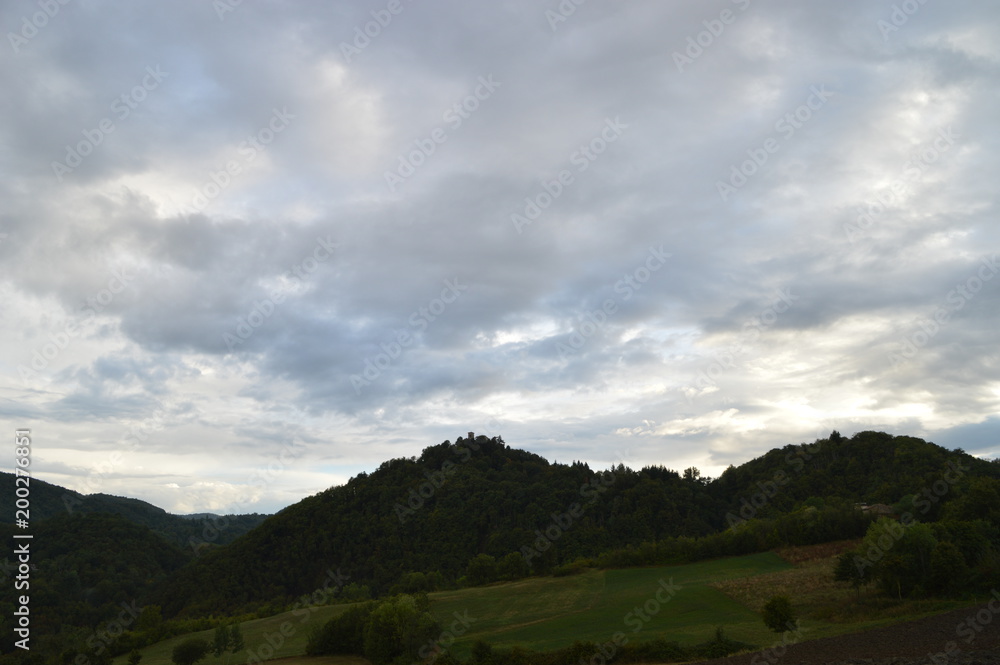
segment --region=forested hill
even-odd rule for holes
[[[819,505],[840,499],[851,502],[888,504],[902,511],[912,511],[921,521],[933,521],[940,517],[949,502],[968,493],[971,477],[1000,478],[1000,460],[986,461],[971,456],[960,449],[949,450],[915,437],[895,436],[882,432],[865,431],[846,439],[835,432],[827,439],[818,440],[811,444],[773,449],[764,455],[738,467],[730,467],[708,487],[712,495],[726,502],[735,510],[742,506],[742,499],[762,492],[760,485],[778,480],[779,490],[758,513],[764,516],[787,512],[803,505]],[[970,496],[964,496],[962,511],[968,519],[993,517],[979,506],[971,516]],[[780,483],[782,473],[786,476],[784,484]]]
[[[207,519],[203,516],[192,518],[171,514],[160,508],[141,500],[98,493],[85,495],[35,478],[30,478],[31,500],[31,520],[34,525],[41,521],[65,515],[103,513],[118,515],[133,523],[147,528],[168,542],[193,554],[190,542],[192,538],[198,543],[209,539],[204,536],[207,529],[213,544],[221,545],[228,543],[259,525],[268,516],[258,514],[225,516],[225,529],[215,530],[212,525],[219,520]],[[0,472],[0,523],[13,523],[15,518],[15,475],[7,472]]]
[[[7,543],[29,543],[31,563],[27,576],[20,571],[17,554],[0,562],[0,629],[3,635],[2,652],[18,651],[13,645],[19,596],[27,593],[31,600],[32,651],[52,651],[48,647],[62,643],[82,647],[97,625],[121,614],[124,608],[141,607],[151,587],[179,568],[187,558],[181,551],[149,530],[118,515],[102,514],[64,514],[31,523],[31,541],[14,541],[13,534],[25,532],[10,524],[0,523],[0,534]],[[22,582],[15,588],[14,575],[21,575]]]
[[[858,501],[913,507],[916,497],[933,508],[914,515],[923,522],[934,519],[953,504],[970,513],[989,511],[989,492],[996,494],[1000,466],[917,439],[864,431],[848,439],[836,434],[807,446],[787,446],[727,471],[717,480],[702,478],[694,468],[681,473],[661,467],[596,471],[581,463],[553,464],[536,455],[509,447],[499,438],[460,439],[427,448],[419,458],[389,460],[371,474],[363,474],[291,506],[229,546],[203,555],[178,572],[156,595],[166,615],[218,612],[273,602],[288,602],[319,587],[332,569],[375,592],[385,592],[413,572],[428,573],[434,579],[452,580],[474,572],[469,563],[479,554],[489,554],[517,575],[518,555],[532,552],[532,572],[544,572],[574,559],[680,536],[700,536],[722,531],[736,518],[772,517],[798,510],[831,517],[811,524],[813,541],[859,535]],[[933,501],[919,496],[930,490]]]

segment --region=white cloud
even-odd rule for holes
[[[890,358],[997,249],[995,86],[998,36],[989,2],[924,8],[885,40],[876,24],[889,10],[854,1],[808,9],[796,2],[753,3],[681,73],[672,55],[720,13],[697,2],[583,5],[553,33],[540,6],[520,0],[491,6],[454,2],[410,7],[348,63],[339,46],[369,14],[360,3],[325,7],[280,2],[238,7],[221,22],[208,5],[165,5],[153,11],[72,2],[29,42],[0,56],[0,81],[10,101],[0,135],[8,150],[0,160],[0,344],[0,415],[10,427],[33,427],[39,476],[69,486],[137,496],[176,511],[274,510],[378,463],[475,430],[562,461],[656,464],[714,472],[778,446],[841,431],[884,429],[934,438],[978,452],[997,450],[999,279],[988,282],[901,366]],[[105,119],[115,125],[60,182],[51,166]],[[723,202],[716,188],[772,138],[777,142],[733,195]],[[169,73],[123,118],[111,105],[141,85],[148,66]],[[475,91],[484,76],[502,83],[456,125],[447,112]],[[636,289],[620,286],[661,245],[672,257]],[[383,174],[416,149],[415,171],[392,193]],[[541,193],[545,208],[519,235],[510,218]],[[252,480],[289,445],[297,454],[264,484]],[[6,25],[17,25],[31,3],[7,3],[0,11]],[[835,93],[818,110],[800,111],[816,86]],[[614,143],[600,137],[608,118],[629,125]],[[233,348],[223,340],[244,322],[253,333]],[[358,392],[351,383],[375,363],[379,376]],[[336,241],[330,259],[314,259],[318,241]],[[792,307],[772,312],[781,289],[794,293]],[[51,355],[22,382],[36,352]],[[568,355],[559,351],[575,332],[584,336]],[[269,124],[277,111],[291,115],[279,131]],[[614,312],[587,329],[610,299]],[[192,202],[219,187],[199,212]],[[563,170],[573,183],[553,188]],[[464,286],[449,294],[446,279]]]

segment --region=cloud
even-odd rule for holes
[[[503,435],[507,442],[553,458],[613,464],[618,450],[635,465],[700,466],[708,476],[781,445],[841,431],[884,428],[989,453],[990,418],[998,411],[996,334],[1000,279],[994,279],[997,135],[993,115],[998,41],[990,4],[926,5],[891,29],[893,7],[852,2],[820,7],[784,2],[582,4],[567,15],[556,4],[519,1],[489,5],[404,3],[391,20],[359,2],[317,7],[277,1],[216,11],[211,4],[109,7],[105,2],[69,3],[38,26],[34,2],[7,3],[0,18],[15,36],[0,59],[5,96],[0,188],[0,337],[4,349],[0,412],[11,427],[31,426],[41,441],[37,473],[58,483],[145,498],[177,511],[276,509],[382,462],[472,431]]]

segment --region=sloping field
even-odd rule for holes
[[[342,604],[295,610],[265,618],[248,621],[240,625],[246,649],[236,654],[227,653],[217,658],[211,653],[197,665],[245,665],[249,658],[254,658],[250,662],[304,655],[309,632],[314,625],[321,625],[333,617],[343,612],[350,605]],[[175,637],[157,643],[140,650],[142,657],[140,665],[173,665],[171,655],[174,647],[182,641],[192,638],[203,638],[211,645],[215,630],[208,630]],[[357,665],[368,662],[363,659],[347,657],[337,657],[328,663],[317,659],[308,659],[314,665]],[[124,655],[114,659],[114,665],[126,665],[128,656]]]
[[[632,643],[661,638],[688,646],[711,640],[720,626],[731,639],[768,648],[783,640],[765,627],[758,612],[767,599],[776,594],[788,595],[801,619],[802,632],[794,640],[833,637],[971,605],[969,601],[920,601],[896,603],[867,591],[859,595],[846,585],[832,583],[833,551],[827,550],[784,552],[786,559],[772,552],[674,566],[609,570],[590,570],[574,576],[535,578],[509,583],[430,594],[431,610],[444,629],[438,641],[460,659],[468,656],[474,641],[481,639],[498,648],[518,646],[539,651],[563,648],[577,641],[608,642],[619,632]],[[210,655],[198,665],[241,665],[281,658],[279,665],[364,665],[368,662],[358,657],[304,658],[308,631],[342,612],[349,605],[332,605],[285,613],[240,624],[247,650],[217,658]],[[170,665],[173,646],[186,639],[198,636],[212,642],[213,630],[171,638],[142,650],[142,665]],[[126,656],[120,656],[114,665],[125,665]]]
[[[575,576],[555,578],[534,578],[511,583],[430,594],[432,612],[455,643],[451,651],[464,658],[477,638],[501,647],[517,645],[534,650],[557,649],[579,641],[606,642],[617,632],[623,632],[631,641],[664,637],[687,645],[702,642],[714,636],[716,626],[724,626],[729,637],[759,644],[769,637],[757,614],[710,585],[714,582],[781,571],[792,567],[772,552],[679,566],[584,572]],[[240,624],[247,650],[234,655],[208,656],[199,665],[231,665],[304,655],[309,630],[342,612],[348,605],[334,605],[281,614]],[[212,642],[212,629],[168,639],[143,649],[141,665],[171,665],[171,650],[180,642],[193,636]],[[343,665],[358,665],[358,659],[335,659]],[[126,656],[119,656],[114,665],[125,665]]]
[[[760,643],[768,639],[768,633],[756,613],[711,585],[715,582],[781,571],[792,567],[774,553],[758,554],[677,566],[587,572],[571,577],[534,579],[508,584],[432,594],[432,612],[448,631],[455,624],[456,643],[453,652],[464,657],[473,642],[479,638],[499,647],[521,646],[534,650],[547,650],[565,647],[576,641],[606,642],[617,632],[623,632],[632,642],[661,637],[687,645],[706,641],[714,636],[716,627],[723,626],[728,636],[738,640]]]

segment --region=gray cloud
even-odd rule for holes
[[[773,447],[841,430],[891,429],[993,456],[1000,391],[996,337],[1000,280],[976,276],[997,254],[996,158],[997,22],[992,3],[927,4],[895,26],[892,3],[635,2],[623,7],[586,3],[558,21],[558,3],[412,3],[359,39],[384,4],[243,3],[220,15],[211,3],[68,3],[27,38],[39,5],[24,0],[3,5],[0,22],[12,34],[0,56],[4,122],[0,127],[0,246],[4,375],[0,403],[4,421],[45,434],[38,475],[71,486],[94,486],[93,459],[127,449],[114,469],[100,475],[101,490],[139,496],[176,510],[273,510],[360,470],[473,429],[558,459],[701,467],[711,475]],[[137,426],[144,438],[121,442]]]

